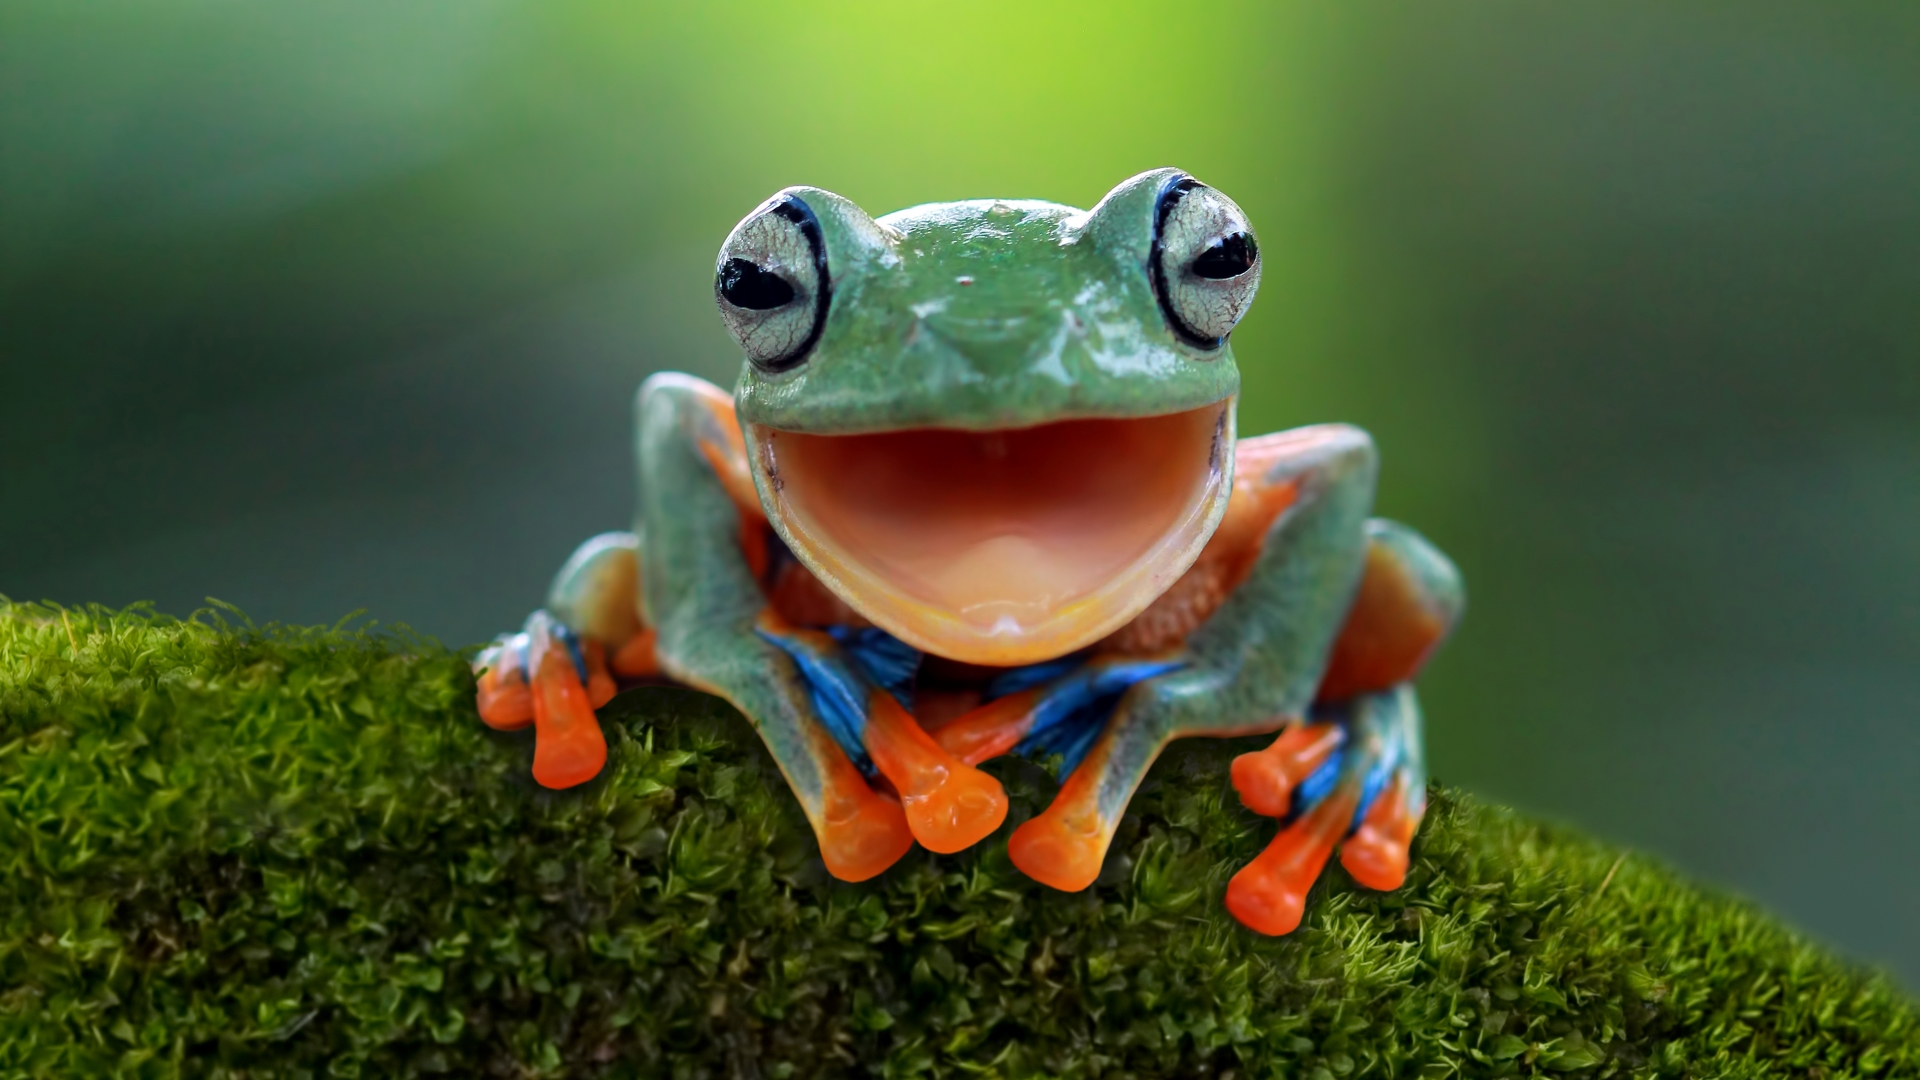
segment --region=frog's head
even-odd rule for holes
[[[1253,298],[1261,268],[1247,219],[1231,200],[1176,170],[1160,169],[1124,181],[1089,212],[1047,202],[982,200],[919,206],[874,219],[840,195],[801,186],[777,193],[734,229],[719,254],[716,293],[722,316],[747,355],[736,398],[760,501],[782,540],[831,590],[879,626],[923,650],[974,663],[1011,666],[1059,656],[1092,643],[1134,617],[1191,565],[1223,516],[1230,490],[1238,374],[1226,339]]]

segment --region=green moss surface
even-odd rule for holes
[[[1139,1076],[1766,1076],[1828,1078],[1920,1075],[1916,1005],[1884,979],[1840,963],[1747,905],[1694,889],[1661,867],[1436,787],[1408,887],[1389,895],[1365,892],[1332,868],[1312,899],[1307,925],[1286,939],[1264,940],[1236,927],[1219,903],[1227,877],[1265,842],[1272,826],[1239,809],[1224,779],[1236,743],[1197,741],[1175,747],[1138,795],[1101,883],[1082,895],[1053,893],[1015,872],[1000,836],[961,856],[912,855],[876,882],[850,886],[826,879],[797,808],[744,720],[712,699],[676,689],[631,690],[602,711],[613,753],[606,775],[576,792],[546,793],[529,781],[530,736],[492,733],[476,721],[464,657],[428,640],[361,629],[296,629],[0,603],[0,1076],[33,1076]],[[1036,766],[998,762],[1022,820],[1052,787]]]

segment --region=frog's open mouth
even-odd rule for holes
[[[1018,665],[1059,656],[1090,644],[1132,619],[1193,563],[1225,510],[1233,446],[1232,401],[1192,410],[1142,418],[1069,420],[1012,430],[976,431],[930,428],[853,435],[813,435],[752,426],[748,436],[775,527],[796,555],[833,591],[877,625],[920,649],[975,664]]]

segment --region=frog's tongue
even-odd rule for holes
[[[1232,451],[1231,401],[1195,410],[1146,418],[1069,420],[1030,428],[985,432],[933,428],[836,437],[755,428],[755,453],[772,497],[774,522],[792,549],[830,588],[874,623],[923,650],[977,664],[1016,665],[1058,656],[1090,644],[1132,619],[1192,564],[1225,508]]]

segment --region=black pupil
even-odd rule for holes
[[[740,258],[732,258],[725,263],[719,272],[719,292],[733,306],[751,310],[768,310],[784,306],[794,299],[795,294],[791,285],[781,277],[750,261]]]
[[[1223,239],[1215,240],[1193,263],[1193,272],[1199,277],[1215,280],[1229,279],[1243,274],[1253,266],[1258,254],[1257,246],[1251,234],[1237,232]]]

